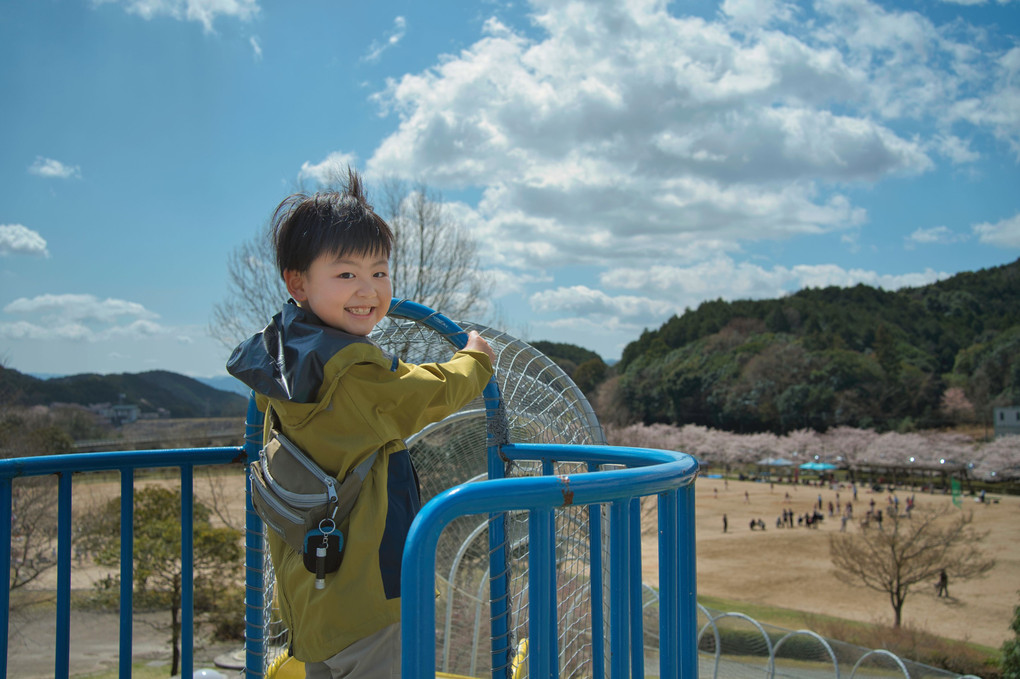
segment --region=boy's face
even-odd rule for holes
[[[345,254],[341,259],[329,253],[320,256],[313,261],[307,272],[286,271],[284,277],[289,293],[304,308],[309,309],[327,325],[352,334],[362,336],[368,335],[388,311],[392,295],[388,261],[384,255]]]

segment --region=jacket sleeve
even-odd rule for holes
[[[438,421],[457,411],[481,393],[492,374],[492,367],[487,354],[463,350],[456,353],[449,362],[416,365],[400,363],[395,371],[382,375],[375,369],[352,366],[340,383],[340,388],[367,425],[373,428],[382,440],[403,439],[419,431],[428,424]]]

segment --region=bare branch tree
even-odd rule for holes
[[[390,224],[396,239],[391,257],[391,273],[395,296],[412,300],[438,310],[453,319],[468,320],[483,310],[486,279],[480,267],[476,242],[467,230],[452,218],[440,195],[421,181],[409,187],[405,182],[391,178],[383,181],[377,212]],[[265,224],[258,234],[241,244],[232,252],[228,261],[228,283],[225,298],[215,305],[209,330],[212,336],[231,349],[248,336],[263,328],[289,296],[276,268],[270,232]],[[340,190],[346,180],[346,169],[335,168],[317,190]]]
[[[212,336],[231,350],[241,341],[264,327],[287,299],[288,294],[274,262],[273,249],[267,224],[261,228],[260,232],[240,245],[232,252],[228,261],[228,284],[225,298],[214,306],[213,315],[209,330]]]
[[[942,570],[953,579],[968,579],[982,576],[994,567],[995,560],[987,557],[975,546],[986,536],[972,527],[973,515],[951,508],[927,511],[915,510],[909,515],[892,513],[881,529],[869,528],[855,534],[838,534],[830,536],[830,557],[838,573],[867,588],[887,594],[894,612],[894,627],[900,627],[902,620],[902,608],[913,586],[924,583],[933,585]]]
[[[465,229],[450,216],[440,194],[419,180],[410,187],[404,182],[391,177],[383,181],[380,213],[393,229],[396,241],[391,259],[391,272],[395,296],[412,300],[438,310],[455,319],[466,319],[481,310],[486,280],[480,269],[476,242]]]
[[[52,477],[29,477],[14,480],[12,484],[12,514],[4,519],[11,522],[11,561],[9,575],[9,587],[12,592],[25,589],[56,566],[57,506],[56,480]],[[26,408],[14,406],[18,395],[4,392],[0,397],[0,457],[25,457],[69,452],[72,440],[54,421],[50,409],[42,407]],[[18,610],[24,603],[20,597],[11,601],[11,611]]]

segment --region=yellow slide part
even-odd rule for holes
[[[292,657],[281,655],[269,667],[266,675],[266,679],[304,679],[305,675],[304,666],[302,662]],[[438,672],[435,677],[443,679],[473,679],[460,675]],[[520,679],[515,672],[514,679]]]

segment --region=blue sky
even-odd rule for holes
[[[866,0],[675,2],[644,0],[496,2],[356,2],[345,0],[25,0],[0,4],[0,359],[21,372],[62,374],[167,369],[197,377],[221,376],[228,351],[207,332],[213,306],[226,295],[226,263],[232,251],[262,228],[273,207],[301,182],[312,182],[333,164],[350,162],[363,171],[370,186],[387,175],[425,181],[445,197],[451,215],[477,239],[490,280],[489,313],[518,337],[576,343],[613,360],[641,332],[707,299],[774,298],[808,286],[871,284],[889,289],[928,283],[958,272],[1005,264],[1020,256],[1020,1],[1004,0],[870,2]]]

